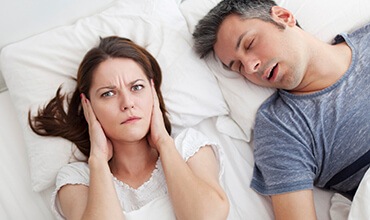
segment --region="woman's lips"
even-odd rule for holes
[[[129,117],[129,118],[122,122],[121,124],[123,124],[132,123],[137,121],[141,119],[140,117]]]

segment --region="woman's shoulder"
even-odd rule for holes
[[[67,171],[72,170],[82,170],[89,171],[89,167],[87,163],[85,162],[73,162],[69,163],[65,165],[61,168],[59,172]]]
[[[211,139],[201,132],[193,128],[187,128],[182,131],[179,135],[175,137],[175,144],[177,149],[186,161],[191,157],[197,153],[202,147],[207,147],[205,146],[211,147],[216,155],[222,155],[222,150],[219,144]]]
[[[218,162],[219,166],[219,178],[223,177],[224,169],[224,161],[225,157],[224,152],[220,144],[216,141],[212,140],[202,132],[193,128],[187,128],[182,131],[175,139],[175,144],[178,151],[185,161],[188,161],[192,157],[197,154],[200,149],[204,147],[209,147],[212,149],[215,156]]]
[[[175,140],[176,147],[179,151],[181,155],[185,156],[187,151],[193,152],[193,154],[198,151],[201,147],[214,144],[204,134],[197,130],[193,128],[186,128],[176,136],[174,140]]]
[[[89,168],[87,163],[85,162],[73,162],[65,165],[60,169],[57,175],[56,180],[54,192],[52,193],[51,200],[51,208],[54,213],[57,217],[59,219],[64,219],[62,212],[60,208],[58,196],[58,192],[60,189],[62,187],[69,184],[76,185],[78,184],[81,185],[89,186]]]
[[[85,162],[73,162],[63,166],[59,171],[56,179],[57,185],[59,184],[72,183],[81,183],[88,184],[89,180],[89,167],[87,163]]]

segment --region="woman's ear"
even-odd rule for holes
[[[294,15],[288,10],[282,7],[278,6],[273,6],[271,9],[271,17],[275,22],[284,24],[289,26],[292,27],[296,25],[296,21]]]

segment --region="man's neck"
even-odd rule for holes
[[[292,93],[299,94],[304,94],[316,92],[324,89],[332,85],[336,82],[345,74],[349,67],[351,63],[352,53],[350,48],[345,42],[335,45],[330,45],[323,42],[318,41],[314,41],[310,50],[310,61],[307,67],[306,73],[303,79],[299,89],[296,91],[291,91]]]

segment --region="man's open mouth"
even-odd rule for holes
[[[274,73],[275,68],[276,70],[277,65],[277,63],[271,70],[268,76],[267,77],[268,81],[269,80],[273,77]]]

